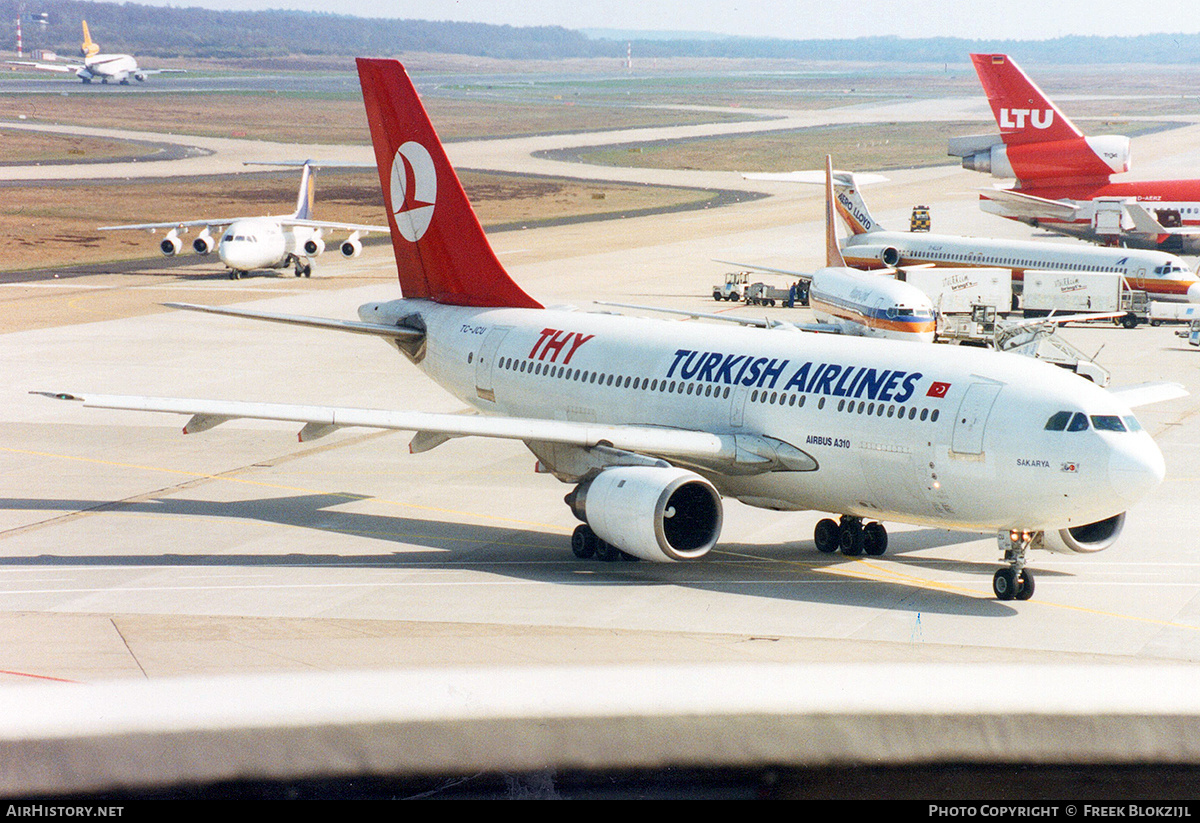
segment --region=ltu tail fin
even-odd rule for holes
[[[401,288],[405,297],[430,299],[442,303],[465,306],[542,308],[514,282],[497,259],[487,239],[410,80],[399,61],[358,58],[357,64],[389,221]]]
[[[1072,139],[1082,137],[1082,133],[1020,68],[1009,56],[1001,54],[971,54],[972,60],[1006,145],[1010,146]]]

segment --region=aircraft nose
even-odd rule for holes
[[[1192,284],[1188,287],[1187,294],[1187,298],[1190,303],[1200,303],[1200,281]]]
[[[1161,483],[1165,476],[1165,461],[1159,448],[1149,436],[1143,433],[1110,452],[1109,465],[1109,481],[1115,494],[1129,505],[1136,503]]]

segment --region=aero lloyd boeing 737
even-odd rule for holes
[[[581,522],[570,539],[577,556],[608,559],[625,555],[653,561],[700,560],[720,539],[724,495],[764,509],[830,511],[816,527],[815,546],[822,552],[881,554],[888,543],[883,520],[997,534],[1007,562],[992,579],[999,599],[1029,598],[1035,585],[1025,559],[1028,548],[1087,553],[1108,547],[1122,530],[1126,511],[1162,482],[1163,456],[1129,407],[1182,394],[1178,386],[1145,386],[1121,392],[1107,392],[1071,373],[1029,358],[976,350],[777,329],[758,329],[547,309],[519,287],[495,257],[404,69],[397,61],[359,59],[358,66],[389,220],[403,298],[366,303],[355,322],[199,306],[206,311],[378,336],[480,415],[449,414],[143,397],[55,394],[89,406],[189,414],[185,432],[201,431],[238,417],[300,422],[302,441],[351,425],[415,431],[409,450],[425,452],[454,437],[475,436],[521,440],[537,456],[540,468],[573,487],[566,500]]]
[[[1017,181],[1013,188],[996,188],[981,194],[982,210],[1053,231],[1097,242],[1191,254],[1200,253],[1200,179],[1112,182],[1111,176],[1131,169],[1130,138],[1116,135],[1085,136],[1007,54],[971,54],[972,60],[1001,132],[997,134],[951,138],[948,153],[962,158],[962,167]]]
[[[1167,252],[1113,247],[1098,247],[1081,244],[967,237],[915,232],[885,231],[871,215],[852,175],[838,174],[835,178],[837,208],[851,231],[851,236],[842,242],[842,254],[849,265],[868,269],[926,265],[956,267],[1011,268],[1014,280],[1021,281],[1026,270],[1040,270],[1082,273],[1114,272],[1123,275],[1130,288],[1144,290],[1157,300],[1200,302],[1200,281],[1183,260]]]
[[[388,226],[364,225],[312,220],[314,205],[313,164],[308,161],[301,164],[303,168],[295,210],[291,215],[181,221],[99,227],[100,231],[170,229],[159,245],[162,255],[173,256],[183,248],[180,232],[193,227],[204,227],[192,243],[193,251],[204,256],[216,249],[220,260],[228,267],[230,279],[238,279],[247,272],[264,269],[282,269],[292,265],[296,277],[312,275],[311,258],[322,254],[326,247],[323,234],[327,230],[340,230],[352,233],[339,247],[345,257],[357,257],[362,251],[361,237],[370,232],[389,232]]]

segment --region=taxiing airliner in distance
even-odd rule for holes
[[[962,158],[962,167],[1017,181],[1013,187],[985,190],[980,196],[982,210],[1058,233],[1106,244],[1190,254],[1200,254],[1200,179],[1112,182],[1112,175],[1129,171],[1131,164],[1130,138],[1116,135],[1087,136],[1060,110],[1007,54],[974,54],[970,55],[1001,133],[950,139],[948,153]]]
[[[732,264],[745,268],[785,275],[805,282],[808,303],[814,314],[817,324],[793,323],[728,314],[708,313],[598,301],[602,305],[612,305],[764,327],[792,325],[802,330],[932,343],[936,332],[936,317],[932,303],[926,294],[916,287],[891,277],[848,267],[840,252],[834,198],[832,160],[827,156],[825,177],[826,193],[826,265],[814,272],[803,272],[739,263]]]
[[[357,60],[403,297],[364,303],[355,321],[267,313],[234,308],[181,306],[214,313],[378,336],[479,415],[126,396],[51,393],[84,406],[190,414],[184,432],[203,431],[237,417],[299,422],[302,441],[351,425],[414,431],[410,451],[427,451],[454,437],[474,436],[520,440],[537,456],[539,469],[572,486],[566,502],[579,521],[570,542],[579,558],[697,561],[717,546],[723,522],[723,496],[768,510],[832,512],[815,527],[814,542],[820,552],[882,555],[888,543],[884,520],[996,534],[1006,562],[993,576],[993,590],[1000,599],[1028,599],[1035,585],[1025,555],[1032,548],[1088,553],[1108,547],[1121,532],[1127,511],[1162,481],[1163,456],[1130,407],[1182,394],[1178,386],[1145,386],[1108,392],[1071,373],[1031,358],[976,349],[804,332],[794,328],[751,328],[545,308],[511,278],[493,252],[406,73],[395,60]]]
[[[101,53],[99,45],[92,41],[87,23],[83,21],[83,42],[81,46],[82,61],[51,62],[45,61],[7,61],[8,65],[18,66],[40,70],[75,74],[83,83],[88,84],[97,79],[103,84],[107,84],[110,80],[123,85],[128,85],[131,78],[143,83],[149,75],[168,73],[181,73],[187,71],[182,69],[142,69],[133,56],[126,54],[111,54]]]
[[[838,210],[852,233],[842,244],[842,254],[849,265],[868,269],[920,266],[1006,268],[1011,270],[1014,281],[1021,282],[1026,271],[1050,271],[1079,274],[1094,273],[1120,273],[1132,289],[1144,290],[1157,301],[1200,302],[1200,280],[1181,258],[1166,252],[1144,249],[1101,247],[1075,243],[981,238],[928,233],[887,231],[873,218],[851,174],[840,174],[834,180]]]
[[[101,231],[130,230],[169,230],[158,246],[164,256],[173,256],[182,250],[183,240],[180,234],[191,228],[203,227],[191,245],[197,254],[206,255],[216,250],[219,258],[229,270],[230,279],[238,279],[249,271],[293,267],[296,277],[312,275],[312,258],[323,253],[326,247],[324,233],[329,230],[350,232],[350,236],[339,245],[344,257],[357,257],[362,251],[361,238],[371,232],[388,233],[389,226],[340,223],[314,220],[314,163],[307,161],[302,163],[302,172],[295,212],[285,216],[244,217],[111,226],[99,227]],[[269,165],[294,165],[271,162]]]

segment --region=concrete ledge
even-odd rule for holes
[[[945,764],[1071,766],[1200,766],[1200,697],[1196,695],[1197,668],[1188,667],[848,665],[433,669],[378,673],[249,676],[75,685],[14,686],[0,690],[0,793],[17,796],[156,790],[233,781],[269,781],[578,770],[906,767]]]

